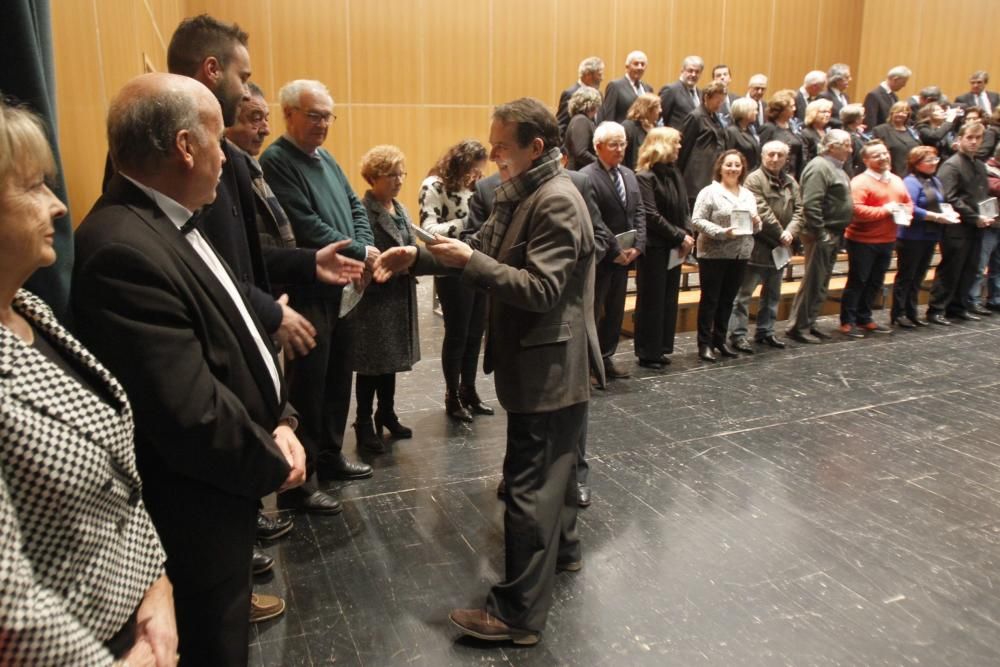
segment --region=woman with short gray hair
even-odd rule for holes
[[[759,136],[753,124],[756,119],[757,111],[756,102],[749,98],[739,98],[733,102],[730,109],[733,123],[725,129],[726,148],[739,150],[747,161],[748,171],[754,171],[760,164],[760,157],[761,145]]]
[[[567,169],[575,171],[598,160],[593,148],[593,137],[596,126],[595,118],[601,105],[602,99],[600,92],[587,86],[583,86],[572,95],[568,104],[568,111],[571,118],[564,137],[564,145],[568,158]]]

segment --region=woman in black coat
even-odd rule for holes
[[[757,107],[755,102],[748,98],[740,98],[731,103],[731,115],[733,123],[725,129],[726,149],[735,149],[741,151],[747,162],[749,172],[760,166],[760,157],[761,145],[759,135],[754,126],[757,113]]]
[[[688,115],[683,122],[681,130],[682,138],[678,164],[684,176],[686,190],[691,204],[694,198],[701,189],[712,182],[713,167],[717,156],[726,150],[725,133],[717,114],[725,99],[726,87],[721,82],[713,81],[702,92],[702,104]]]
[[[646,249],[637,262],[637,303],[635,313],[635,353],[641,366],[660,370],[671,361],[667,356],[673,352],[677,316],[682,260],[694,246],[690,223],[690,212],[684,178],[676,165],[681,137],[674,128],[662,127],[651,130],[639,150],[637,176],[646,222]],[[669,264],[672,250],[677,250],[673,267]]]
[[[597,159],[593,143],[593,137],[596,126],[594,120],[601,105],[602,100],[600,92],[587,86],[582,86],[571,97],[568,103],[568,108],[571,118],[563,138],[563,144],[568,158],[567,169],[577,171],[583,167],[596,161]]]
[[[767,121],[760,131],[760,142],[762,146],[770,141],[780,141],[789,146],[789,152],[785,170],[798,181],[805,164],[803,153],[803,143],[792,121],[796,112],[796,91],[785,89],[776,92],[768,102],[767,111]]]
[[[958,112],[957,107],[946,111],[939,103],[930,103],[919,109],[917,113],[915,128],[922,145],[936,148],[939,159],[944,160],[954,154],[951,145],[956,139],[954,131],[955,127],[954,121]]]
[[[818,147],[827,130],[832,114],[833,102],[827,99],[821,98],[809,103],[805,110],[803,129],[799,132],[803,145],[802,164],[806,164],[812,159],[818,155]]]
[[[891,171],[902,179],[908,174],[907,162],[911,150],[921,144],[916,130],[907,124],[910,114],[910,109],[907,101],[900,101],[893,104],[889,112],[889,121],[872,129],[873,137],[882,140],[889,150],[891,159]]]
[[[636,98],[628,112],[627,118],[622,124],[625,130],[627,144],[622,164],[630,169],[635,170],[639,149],[646,137],[648,132],[656,126],[661,113],[661,103],[658,95],[650,93],[644,93]]]

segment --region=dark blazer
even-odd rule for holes
[[[834,129],[839,129],[843,127],[839,117],[840,112],[844,105],[837,96],[831,89],[827,88],[818,95],[819,98],[829,100],[833,105],[830,122],[827,127]],[[843,95],[848,104],[851,102],[845,92]]]
[[[757,168],[760,164],[761,144],[759,140],[759,136],[755,135],[752,125],[748,126],[747,131],[741,131],[737,125],[731,125],[725,128],[725,146],[726,150],[731,149],[739,150],[745,157],[747,162],[747,173]]]
[[[572,95],[582,86],[578,81],[571,86],[563,91],[560,95],[556,115],[561,137],[565,135],[566,129],[569,123],[570,119],[568,111],[568,102]]]
[[[910,126],[904,131],[897,131],[890,124],[886,123],[875,127],[872,131],[873,137],[882,140],[886,145],[891,155],[891,171],[902,179],[907,173],[907,161],[910,151],[921,144],[917,131]]]
[[[804,96],[801,90],[798,90],[796,94],[796,111],[795,116],[799,121],[800,123],[804,123],[806,106],[811,102],[823,97],[823,92],[812,98],[808,99]]]
[[[647,134],[641,122],[633,120],[625,120],[622,124],[625,130],[627,144],[622,164],[635,171],[639,150]]]
[[[595,261],[599,261],[609,252],[613,252],[613,258],[622,252],[614,236],[603,222],[593,187],[588,177],[580,172],[566,171],[573,184],[584,199],[592,224],[595,243]],[[496,188],[502,183],[499,174],[495,173],[490,176],[478,180],[475,185],[473,194],[469,202],[469,226],[467,230],[469,236],[479,230],[492,213]],[[463,231],[463,238],[467,234]]]
[[[577,170],[597,160],[593,143],[593,138],[595,130],[595,123],[584,114],[578,113],[572,117],[566,131],[563,142],[568,158],[566,168],[570,170]]]
[[[638,182],[643,204],[643,209],[646,226],[646,247],[664,247],[671,248],[680,246],[686,235],[693,235],[688,198],[683,176],[675,164],[660,163],[653,165],[652,170],[640,172],[636,177]]]
[[[0,664],[95,665],[111,662],[103,643],[117,633],[142,600],[144,593],[162,573],[166,557],[141,499],[141,483],[135,464],[132,412],[123,388],[99,362],[57,322],[50,308],[35,296],[21,289],[14,298],[13,307],[74,369],[100,393],[91,391],[6,327],[0,327],[0,471],[0,523],[3,527],[0,552],[5,574],[0,580],[0,610],[17,615],[16,631],[9,615],[4,625],[11,632],[0,644]]]
[[[863,104],[865,110],[864,123],[870,130],[888,121],[890,107],[899,100],[895,93],[887,93],[884,88],[880,84],[866,95]]]
[[[790,174],[798,181],[806,163],[803,157],[803,142],[800,136],[790,129],[781,127],[768,121],[760,131],[760,141],[762,146],[772,140],[782,141],[789,146],[789,154],[785,169]]]
[[[623,166],[619,167],[626,193],[626,203],[623,205],[609,173],[600,162],[595,162],[581,171],[589,180],[593,187],[603,222],[614,236],[634,229],[636,233],[635,246],[641,253],[645,250],[646,238],[645,219],[642,207],[642,201],[637,180],[633,171]],[[622,251],[616,240],[613,251],[606,254],[603,261],[610,262]]]
[[[967,107],[972,106],[979,106],[978,96],[974,95],[971,91],[962,94],[956,97],[956,103],[961,104]],[[985,91],[992,107],[991,111],[997,109],[1000,104],[1000,93],[992,91]]]
[[[924,122],[917,124],[914,128],[921,143],[926,146],[931,146],[936,148],[941,159],[944,160],[951,156],[953,152],[951,145],[956,138],[953,123],[946,121],[935,129],[929,122]]]
[[[692,112],[685,120],[681,130],[682,140],[678,164],[684,175],[689,197],[697,195],[701,189],[712,182],[712,169],[717,156],[725,150],[726,143],[724,131],[717,117],[706,110],[703,104]]]
[[[664,125],[680,130],[684,121],[690,113],[694,111],[695,105],[691,95],[682,82],[678,80],[661,88],[659,94],[661,102],[661,116]],[[699,102],[701,97],[699,92]]]
[[[818,148],[822,138],[817,130],[811,127],[805,127],[799,132],[799,136],[802,142],[802,157],[803,163],[808,163],[810,160],[818,155]]]
[[[245,562],[254,542],[254,520],[258,499],[281,486],[290,469],[270,435],[280,419],[293,414],[282,387],[280,400],[253,337],[226,291],[174,224],[139,188],[117,175],[76,231],[77,258],[74,276],[74,307],[81,339],[108,366],[128,392],[135,411],[137,465],[143,481],[143,498],[168,554],[167,571],[174,585],[185,590],[206,590],[234,575],[232,564]],[[267,335],[255,321],[266,342]]]
[[[978,233],[978,202],[989,198],[988,175],[985,164],[977,159],[968,157],[959,152],[942,163],[938,173],[944,197],[961,216],[962,225],[945,225],[946,233],[954,230],[963,236],[972,237]]]
[[[620,123],[625,120],[629,109],[636,99],[637,95],[629,79],[627,76],[609,82],[605,90],[604,100],[597,117],[597,122],[612,121]],[[652,92],[652,87],[645,82],[640,80],[639,85],[643,93]]]

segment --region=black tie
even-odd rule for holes
[[[185,236],[194,230],[199,228],[198,226],[203,216],[205,209],[203,208],[195,212],[188,221],[183,224],[180,228],[181,233]]]

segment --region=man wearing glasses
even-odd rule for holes
[[[296,80],[284,85],[279,94],[287,132],[265,150],[260,159],[264,177],[291,222],[297,244],[302,247],[321,248],[331,243],[350,240],[341,251],[345,256],[366,262],[370,268],[379,255],[363,204],[353,191],[343,171],[330,153],[321,147],[335,118],[332,98],[324,84],[313,80]],[[318,470],[321,476],[342,479],[358,479],[372,476],[371,465],[347,461],[342,452],[352,386],[352,373],[348,356],[352,334],[349,322],[339,319],[342,290],[332,285],[297,286],[289,291],[293,305],[311,321],[316,330],[316,347],[306,356],[289,362],[288,373],[291,400],[300,412],[300,435],[307,452],[310,472]],[[283,494],[278,500],[282,506],[297,507],[296,499]]]

